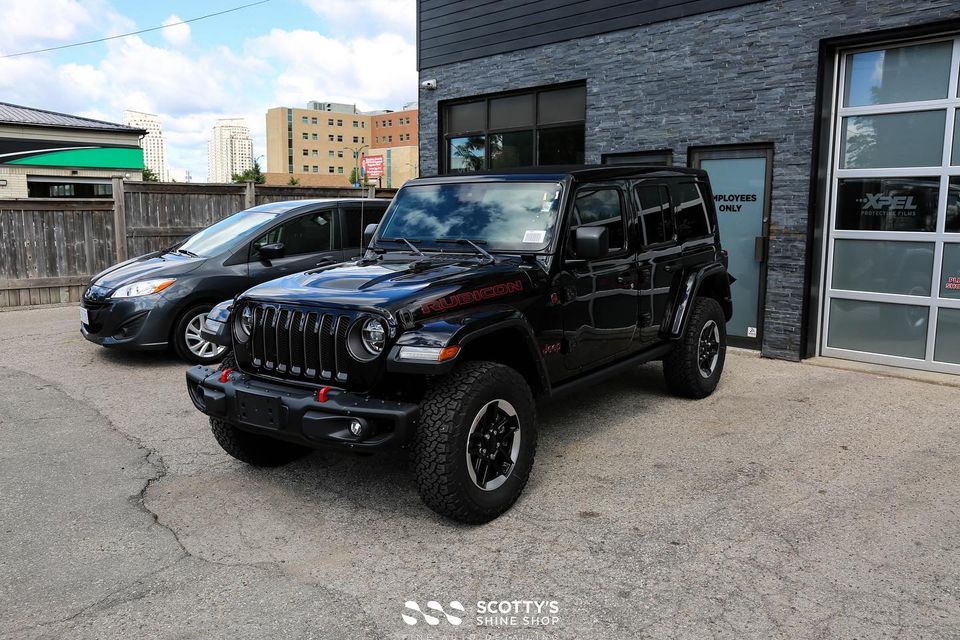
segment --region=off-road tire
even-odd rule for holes
[[[483,361],[471,361],[460,365],[450,374],[440,379],[427,390],[421,403],[419,421],[414,441],[413,456],[418,490],[423,501],[438,514],[464,523],[477,524],[493,520],[512,506],[524,488],[534,461],[537,441],[536,410],[533,396],[525,379],[516,370],[501,364]],[[482,490],[470,479],[466,459],[468,434],[474,418],[485,405],[495,399],[506,400],[514,407],[520,426],[520,447],[513,469],[501,486],[489,491]]]
[[[217,363],[230,351],[228,350],[222,353],[208,357],[202,357],[192,352],[186,342],[185,333],[189,322],[199,314],[209,312],[213,306],[208,304],[192,305],[179,316],[174,324],[171,335],[171,343],[174,351],[178,357],[187,362],[195,364],[210,365]]]
[[[210,417],[211,429],[216,440],[229,455],[243,462],[260,467],[275,467],[289,463],[307,454],[310,449],[241,430],[224,420]],[[219,366],[219,370],[237,367],[233,353],[228,353]]]
[[[701,399],[710,395],[716,389],[723,371],[726,348],[726,337],[724,313],[718,302],[711,298],[698,297],[694,301],[694,305],[683,336],[672,351],[663,360],[663,369],[667,387],[672,394],[693,399]],[[704,327],[712,320],[719,329],[719,355],[711,375],[705,376],[701,373],[698,348]]]

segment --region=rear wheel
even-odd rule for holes
[[[726,342],[725,319],[722,309],[717,301],[711,298],[696,298],[684,335],[669,355],[664,358],[663,363],[664,373],[668,389],[674,394],[684,397],[696,399],[703,398],[711,394],[719,383],[725,360]]]
[[[208,305],[203,304],[192,306],[181,315],[175,325],[172,338],[174,349],[179,357],[191,363],[207,365],[218,362],[229,348],[215,344],[204,339],[201,334],[201,330],[208,314],[212,307]]]
[[[429,507],[443,516],[466,523],[482,523],[492,520],[510,508],[522,492],[533,464],[537,441],[536,416],[532,394],[524,378],[513,369],[497,363],[476,361],[464,363],[428,390],[422,402],[414,450],[416,478],[420,495]]]

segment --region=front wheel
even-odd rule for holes
[[[523,490],[533,464],[537,442],[536,412],[532,394],[524,378],[512,368],[497,363],[474,361],[463,364],[428,390],[421,404],[420,418],[414,445],[414,461],[418,490],[424,502],[437,513],[457,521],[477,524],[492,520],[510,508]]]
[[[178,356],[184,360],[196,364],[208,365],[219,361],[227,350],[227,347],[215,344],[204,339],[200,333],[208,314],[211,309],[211,305],[195,305],[188,309],[179,317],[173,330],[172,338],[174,349]]]
[[[669,355],[664,358],[663,363],[664,374],[668,389],[675,394],[686,398],[700,399],[710,395],[718,385],[725,361],[726,339],[725,319],[722,309],[717,301],[711,298],[696,298],[683,336]]]

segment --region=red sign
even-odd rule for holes
[[[362,159],[361,164],[367,177],[374,178],[379,178],[383,176],[384,170],[384,158],[381,154],[380,156],[367,156]]]

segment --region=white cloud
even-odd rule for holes
[[[173,14],[162,23],[166,27],[160,31],[164,39],[170,44],[176,47],[181,48],[188,46],[191,41],[191,29],[189,24],[182,24],[182,19],[175,14]]]
[[[0,22],[0,50],[4,53],[16,53],[24,50],[41,48],[65,43],[76,39],[83,30],[94,23],[91,13],[78,0],[5,0],[4,5],[4,13],[8,16]]]
[[[332,33],[373,34],[387,32],[397,33],[412,41],[414,37],[416,14],[416,0],[304,0],[305,4],[328,24]]]
[[[280,69],[275,78],[275,95],[279,105],[298,106],[312,99],[356,103],[360,109],[398,108],[402,102],[414,99],[416,95],[417,77],[415,66],[416,54],[414,45],[400,36],[393,34],[383,34],[372,37],[347,40],[334,39],[313,31],[301,30],[288,31],[274,29],[268,35],[256,38],[247,43],[246,51],[255,51]]]

